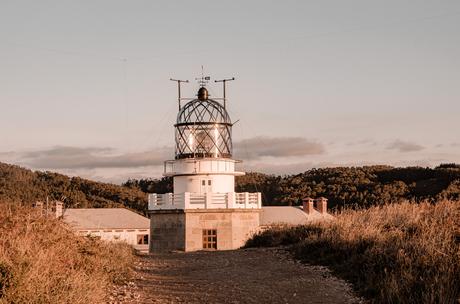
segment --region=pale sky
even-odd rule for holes
[[[193,82],[183,86],[184,95],[192,97],[199,86],[192,80],[201,75],[201,64],[211,78],[237,77],[228,87],[229,107],[232,121],[240,120],[233,129],[235,157],[244,161],[243,169],[282,174],[297,173],[315,167],[374,164],[434,166],[444,162],[460,162],[460,1],[357,0],[289,1],[62,1],[38,1],[0,0],[0,161],[35,169],[48,170],[116,183],[132,178],[161,176],[162,160],[174,158],[174,122],[177,114],[176,85],[169,78],[189,79]],[[209,88],[213,96],[221,95],[221,87],[213,84]]]

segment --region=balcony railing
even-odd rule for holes
[[[239,193],[232,192],[226,193],[211,193],[201,194],[188,192],[176,194],[171,193],[161,194],[149,194],[149,210],[166,210],[183,209],[181,210],[190,209],[260,209],[262,205],[261,193],[247,193],[249,192]]]

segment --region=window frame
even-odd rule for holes
[[[147,234],[138,234],[136,235],[137,241],[137,245],[148,245],[149,243],[149,235]]]
[[[217,229],[203,229],[202,232],[202,244],[203,250],[217,250],[217,244],[218,240],[217,235]]]

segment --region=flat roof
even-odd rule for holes
[[[89,208],[87,209],[65,209],[63,217],[64,221],[72,227],[72,228],[80,230],[101,229],[149,229],[150,225],[150,220],[147,218],[125,208]]]

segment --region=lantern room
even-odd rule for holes
[[[231,136],[232,128],[232,124],[229,116],[223,105],[216,101],[208,98],[207,88],[201,87],[198,92],[198,98],[190,101],[181,108],[178,114],[175,126],[175,139],[176,143],[175,150],[175,159],[196,158],[230,158],[232,155],[232,140]]]

